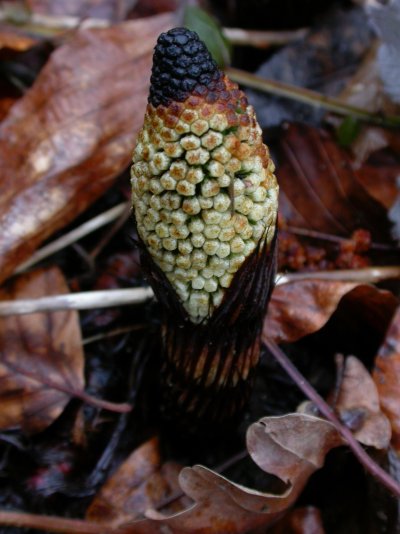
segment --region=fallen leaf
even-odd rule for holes
[[[343,423],[352,430],[355,438],[363,444],[374,447],[378,449],[384,449],[389,446],[391,435],[391,430],[389,421],[380,408],[378,390],[370,374],[361,362],[353,356],[349,356],[345,361],[343,375],[338,396],[336,400],[335,410],[339,415]]]
[[[366,326],[380,324],[387,325],[391,318],[399,302],[391,292],[378,289],[371,285],[354,282],[319,280],[316,273],[315,279],[298,281],[276,286],[273,292],[264,324],[263,337],[274,340],[276,343],[293,342],[322,328],[328,321],[337,308],[342,298],[346,295],[357,308],[357,312],[366,322]]]
[[[400,306],[396,312],[390,325],[386,335],[385,340],[378,353],[375,362],[373,377],[378,390],[382,410],[387,416],[391,424],[393,433],[392,438],[392,444],[395,450],[400,452],[400,353]]]
[[[87,519],[93,521],[101,521],[125,523],[143,516],[147,509],[156,508],[171,496],[180,491],[180,487],[178,483],[178,478],[180,467],[172,462],[162,464],[160,455],[158,438],[152,438],[137,449],[126,459],[102,487],[88,508],[86,515]],[[176,503],[181,509],[186,501],[178,498]]]
[[[52,233],[71,221],[110,186],[115,178],[129,163],[136,133],[142,124],[148,89],[152,52],[158,34],[172,26],[173,17],[170,13],[141,20],[130,21],[110,28],[78,31],[72,39],[54,52],[30,91],[14,105],[0,127],[0,163],[3,170],[0,185],[0,225],[2,229],[0,236],[0,282],[8,277],[21,262],[28,258],[41,242]]]
[[[120,534],[161,534],[165,532],[172,534],[194,533],[211,534],[246,533],[256,528],[269,526],[294,503],[311,474],[322,466],[326,455],[332,448],[343,444],[342,439],[331,423],[315,417],[303,414],[290,414],[285,416],[264,418],[249,427],[247,435],[247,445],[250,456],[261,469],[280,478],[289,487],[281,494],[269,494],[250,489],[232,482],[208,468],[199,465],[184,468],[179,475],[179,481],[184,493],[196,502],[191,507],[172,516],[167,516],[155,510],[147,509],[146,519],[119,525],[116,531]],[[116,528],[116,521],[112,528]]]
[[[38,313],[21,316],[1,317],[0,322],[0,378],[1,382],[0,399],[0,429],[20,428],[26,432],[37,432],[47,427],[54,419],[58,417],[75,392],[82,390],[84,382],[83,368],[84,362],[80,330],[77,312],[69,310],[47,313]],[[0,299],[4,300],[39,297],[68,292],[68,288],[62,273],[56,268],[35,272],[19,277],[10,285],[0,290]]]
[[[384,208],[373,198],[368,193],[358,180],[347,153],[337,145],[329,134],[325,131],[298,124],[290,124],[281,139],[277,172],[281,190],[280,199],[280,210],[286,222],[295,226],[347,237],[359,227],[369,231],[374,241],[381,242],[392,242],[390,231],[391,226]]]
[[[383,205],[388,210],[394,203],[398,191],[396,185],[396,180],[399,175],[400,177],[400,164],[385,165],[382,161],[377,164],[364,164],[361,168],[356,170],[357,178],[368,191],[370,195]]]

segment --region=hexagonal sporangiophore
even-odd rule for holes
[[[199,411],[198,398],[180,383],[184,380],[197,388],[203,383],[216,390],[247,384],[260,350],[259,332],[273,283],[278,191],[273,162],[265,145],[255,115],[244,94],[218,67],[196,34],[184,28],[176,28],[160,36],[155,48],[150,93],[144,121],[133,156],[132,177],[132,198],[137,230],[141,245],[142,263],[155,292],[165,311],[164,334],[169,380],[179,394],[175,401],[188,412]],[[178,345],[193,345],[191,356],[182,353],[178,358]]]

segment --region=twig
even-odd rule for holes
[[[73,30],[79,28],[102,28],[109,27],[111,23],[104,19],[87,17],[83,19],[80,17],[63,15],[65,16],[48,15],[37,13],[32,13],[26,10],[15,7],[11,8],[0,8],[0,21],[9,24],[14,24],[23,30],[38,36],[45,37],[59,34],[69,30]]]
[[[342,424],[332,409],[298,370],[280,348],[273,341],[265,341],[270,352],[296,384],[309,399],[314,402],[319,411],[334,425],[337,430],[346,441],[351,450],[368,472],[377,479],[390,491],[399,498],[400,496],[400,485],[370,457],[356,439],[348,428]]]
[[[302,228],[289,225],[285,225],[282,230],[298,235],[314,239],[322,240],[337,243],[344,243],[352,240],[348,238],[326,233],[308,229],[306,228]],[[389,245],[382,243],[370,242],[370,249],[393,251],[398,251],[400,247],[395,245]]]
[[[152,289],[148,288],[139,288],[108,290],[94,291],[55,295],[33,299],[23,299],[12,301],[0,301],[0,316],[13,315],[20,315],[38,312],[48,312],[69,309],[81,310],[140,304],[153,297]]]
[[[127,210],[128,202],[123,202],[102,213],[69,232],[52,242],[38,250],[32,255],[30,259],[25,262],[18,267],[15,272],[17,274],[28,269],[38,262],[72,244],[91,233],[117,219]]]
[[[295,30],[283,31],[262,31],[250,30],[239,28],[230,28],[224,27],[222,31],[225,37],[234,45],[239,45],[252,46],[258,48],[266,48],[270,46],[277,46],[284,45],[290,42],[304,38],[308,31],[307,27]]]
[[[105,234],[97,244],[91,251],[89,255],[93,262],[106,245],[109,243],[112,238],[124,224],[128,219],[131,213],[131,204],[127,201],[123,210],[119,215],[119,216],[112,226],[109,228]]]
[[[102,340],[130,333],[135,331],[142,330],[146,328],[146,324],[135,324],[137,325],[122,327],[118,328],[95,335],[82,339],[82,345],[86,345]]]
[[[137,288],[80,292],[68,294],[55,295],[33,299],[25,299],[6,301],[0,301],[0,316],[19,315],[40,312],[49,312],[68,309],[82,310],[141,304],[154,297],[153,290],[149,287]],[[358,269],[293,273],[284,274],[280,273],[276,276],[275,285],[280,285],[304,280],[353,281],[361,283],[375,283],[382,280],[394,278],[400,278],[400,266],[388,266],[386,267],[373,267]]]
[[[325,109],[339,114],[345,116],[351,116],[365,122],[389,128],[400,128],[400,117],[394,116],[375,114],[369,113],[367,110],[346,104],[339,100],[308,89],[295,86],[274,80],[266,79],[251,73],[238,69],[228,67],[224,70],[230,78],[236,82],[255,89],[308,104],[316,107]]]
[[[357,269],[348,269],[327,271],[301,272],[282,274],[278,273],[275,285],[280,285],[293,282],[305,280],[318,280],[350,282],[352,281],[362,283],[376,283],[383,280],[400,278],[400,266],[375,266],[377,267],[372,267]]]
[[[80,399],[86,403],[98,408],[118,413],[129,413],[133,408],[131,404],[127,403],[116,403],[109,401],[97,398],[88,394],[82,390],[83,391],[73,391],[74,396]]]

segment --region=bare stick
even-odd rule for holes
[[[298,370],[280,348],[273,341],[265,341],[266,345],[271,353],[301,390],[316,406],[321,413],[330,421],[345,440],[352,451],[367,471],[384,485],[390,491],[399,498],[400,496],[400,485],[370,457],[366,452],[347,427],[342,424],[332,409]]]
[[[313,272],[301,272],[282,274],[277,274],[275,285],[280,285],[305,280],[319,280],[334,281],[368,283],[376,283],[383,280],[400,278],[400,266],[378,266],[374,267],[370,267],[357,269],[349,269]]]
[[[89,254],[90,258],[93,262],[107,244],[110,242],[113,237],[129,218],[131,214],[131,206],[130,202],[126,202],[125,207],[122,212],[114,223],[107,231],[100,241]]]
[[[87,221],[78,227],[38,250],[33,254],[29,260],[18,266],[15,272],[17,274],[26,270],[47,257],[72,244],[91,233],[115,220],[119,217],[127,210],[128,202],[123,202],[112,208]]]
[[[74,396],[78,398],[84,402],[92,406],[114,412],[119,413],[129,413],[133,408],[131,404],[127,403],[117,403],[97,398],[88,394],[83,390],[81,391],[75,391]]]
[[[345,243],[351,241],[351,238],[336,235],[298,227],[289,225],[285,225],[283,230],[291,233],[309,238],[332,242],[337,243]],[[384,243],[380,243],[370,242],[370,248],[372,249],[394,251],[400,251],[400,246],[393,245],[389,245]]]
[[[339,100],[305,88],[298,87],[282,82],[263,78],[257,75],[238,69],[227,67],[225,70],[226,74],[233,80],[246,86],[279,96],[284,97],[317,107],[321,108],[346,116],[350,116],[369,123],[392,128],[400,128],[400,117],[378,114],[373,114],[364,109],[356,107],[346,104]]]
[[[15,9],[0,8],[0,21],[9,24],[13,24],[27,31],[28,30],[39,35],[58,34],[67,30],[71,30],[79,28],[102,28],[110,26],[110,22],[104,19],[96,18],[87,18],[83,19],[75,16],[66,16],[48,15],[37,13],[30,13],[21,9]]]
[[[238,28],[226,28],[221,29],[224,35],[233,45],[239,45],[252,46],[258,48],[266,48],[270,46],[277,46],[284,45],[290,42],[304,38],[308,31],[307,27],[296,30],[282,31],[263,31],[249,30]]]
[[[55,295],[33,299],[23,299],[8,301],[0,301],[0,316],[19,315],[40,312],[49,312],[70,309],[82,310],[89,309],[96,309],[119,306],[124,306],[141,304],[154,297],[153,290],[149,287],[137,288],[80,292],[68,294]],[[373,267],[357,269],[311,272],[290,273],[286,274],[278,273],[275,280],[275,285],[279,285],[306,280],[318,280],[366,283],[375,283],[382,280],[400,278],[400,266],[387,266],[385,267]]]
[[[152,290],[148,287],[144,288],[138,288],[96,291],[82,292],[67,294],[54,295],[35,299],[23,299],[12,301],[0,301],[0,316],[15,315],[19,315],[38,312],[47,312],[70,309],[81,310],[140,304],[152,298],[153,294]]]

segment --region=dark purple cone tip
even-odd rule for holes
[[[183,102],[191,93],[203,94],[204,89],[213,90],[222,74],[206,47],[195,32],[184,28],[175,28],[159,36],[154,52],[150,91],[148,101],[155,107],[161,105],[168,106],[171,101]]]

